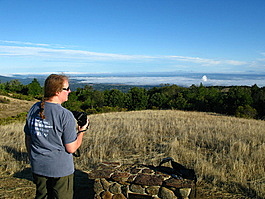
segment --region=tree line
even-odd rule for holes
[[[197,86],[193,85],[189,87],[184,87],[166,84],[161,86],[148,89],[140,87],[132,87],[126,92],[115,88],[101,91],[95,90],[92,86],[86,85],[82,88],[78,88],[71,92],[68,101],[62,105],[70,110],[83,111],[89,114],[118,111],[129,111],[151,109],[172,109],[190,111],[194,111],[213,112],[228,115],[246,118],[265,119],[265,87],[258,87],[256,84],[252,86],[231,86],[227,87],[221,86],[205,86],[201,84]],[[41,99],[42,95],[43,89],[37,79],[33,79],[33,81],[27,85],[23,85],[17,80],[13,80],[4,83],[0,83],[0,94],[6,94],[11,93],[15,97],[29,100],[34,98]]]

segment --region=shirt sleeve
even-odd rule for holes
[[[29,121],[30,121],[32,117],[34,112],[36,112],[37,108],[38,108],[40,103],[38,102],[36,103],[32,106],[28,112],[24,128],[24,133],[27,135],[31,136],[30,125]]]
[[[63,144],[68,144],[73,142],[77,139],[76,126],[76,122],[73,115],[70,111],[66,111],[64,119],[64,123],[63,130],[62,138]]]
[[[24,128],[24,132],[25,134],[30,136],[30,131],[28,125],[28,121],[26,121]]]

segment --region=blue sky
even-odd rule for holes
[[[21,73],[39,73],[62,72],[91,73],[143,72],[169,72],[177,71],[188,72],[252,73],[259,74],[265,72],[265,0],[128,0],[0,0],[0,74]]]

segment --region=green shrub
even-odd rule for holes
[[[236,109],[235,116],[238,117],[249,119],[255,118],[257,114],[257,113],[256,109],[253,108],[249,105],[244,105],[246,106],[240,106]]]
[[[9,124],[20,121],[21,123],[21,121],[25,121],[27,113],[25,112],[21,113],[20,113],[15,116],[13,116],[5,118],[1,118],[0,121],[0,125],[4,125]]]
[[[22,100],[25,100],[30,101],[34,99],[32,96],[20,94],[14,93],[12,93],[11,97]]]

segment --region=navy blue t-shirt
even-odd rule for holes
[[[74,172],[74,167],[73,158],[72,154],[67,152],[64,145],[73,142],[77,139],[76,128],[76,122],[72,112],[66,109],[59,104],[52,103],[46,102],[44,108],[45,119],[41,119],[39,116],[40,106],[40,102],[39,102],[32,106],[28,114],[26,123],[24,128],[24,132],[31,137],[31,155],[30,160],[33,173],[49,177],[61,177],[69,175]]]

